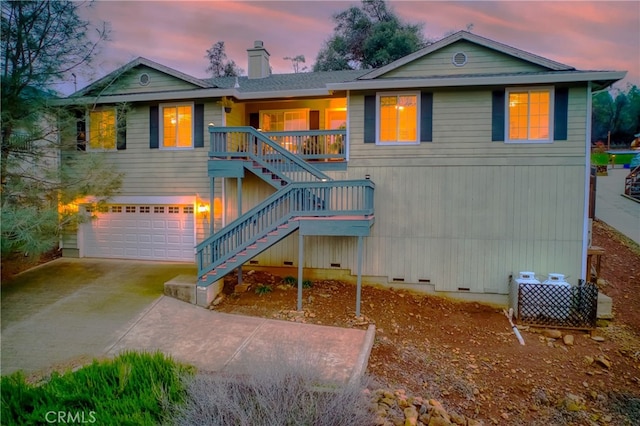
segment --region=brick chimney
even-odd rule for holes
[[[262,41],[259,40],[254,42],[254,48],[247,49],[248,55],[248,79],[264,78],[271,74],[269,63],[269,57],[270,55],[263,45]]]

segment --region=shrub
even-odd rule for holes
[[[255,292],[255,293],[261,296],[269,293],[272,292],[272,287],[269,285],[264,284],[260,284],[256,287]]]
[[[295,277],[291,276],[287,276],[283,278],[282,283],[292,286],[296,286],[297,284],[297,280]]]
[[[327,380],[321,373],[323,363],[309,356],[296,357],[290,353],[280,356],[272,356],[268,363],[263,359],[245,359],[241,361],[242,368],[231,374],[202,374],[186,379],[187,398],[184,404],[176,404],[173,409],[172,424],[181,425],[250,425],[254,426],[295,425],[331,426],[340,425],[364,425],[373,424],[373,414],[369,409],[370,401],[363,391],[365,383],[348,384]]]
[[[110,425],[134,424],[139,425],[156,425],[166,416],[166,408],[171,404],[178,403],[184,399],[185,391],[183,384],[183,376],[192,374],[194,369],[176,363],[171,359],[158,352],[154,354],[126,352],[112,360],[93,363],[76,371],[63,374],[53,373],[47,381],[40,385],[33,385],[26,382],[23,374],[19,372],[1,378],[1,416],[3,425],[48,424],[54,419],[58,422],[58,413],[64,413],[63,423],[90,423]]]

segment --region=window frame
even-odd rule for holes
[[[265,130],[263,120],[263,114],[268,113],[283,113],[283,126],[285,123],[284,118],[284,114],[289,113],[296,112],[300,112],[304,113],[306,125],[306,130],[295,130],[298,131],[308,131],[310,126],[310,108],[292,108],[286,109],[262,109],[258,111],[259,115],[259,126],[262,131],[269,132],[285,132],[290,130]]]
[[[421,141],[421,91],[394,91],[392,92],[376,92],[376,113],[375,124],[376,122],[375,144],[381,146],[404,145],[420,145]],[[381,127],[381,120],[380,116],[381,108],[380,101],[381,97],[388,97],[390,96],[396,96],[396,98],[400,96],[414,96],[416,99],[416,113],[415,117],[416,129],[416,136],[415,141],[381,141],[380,135]]]
[[[92,110],[87,110],[85,118],[86,123],[85,128],[85,150],[93,152],[108,152],[117,151],[118,143],[118,114],[117,107],[113,106],[114,107],[103,107]],[[105,148],[103,143],[101,143],[101,147],[92,147],[92,142],[93,138],[91,133],[92,122],[91,117],[92,113],[99,113],[101,114],[108,111],[112,111],[114,115],[113,142],[113,148]]]
[[[505,107],[504,143],[513,144],[549,144],[554,142],[554,133],[555,125],[554,121],[555,107],[555,86],[528,86],[526,87],[509,87],[505,88]],[[545,139],[530,139],[531,124],[530,103],[530,94],[533,92],[549,92],[549,103],[548,108],[549,112],[548,127],[548,137]],[[510,139],[510,131],[510,94],[515,93],[526,93],[529,95],[527,117],[527,139]]]
[[[174,103],[164,103],[158,105],[159,122],[158,137],[158,148],[161,150],[191,150],[195,149],[195,102],[178,102]],[[191,137],[190,146],[177,146],[177,140],[176,142],[176,146],[172,146],[168,147],[164,146],[164,112],[165,108],[177,108],[183,106],[189,106],[191,109]]]

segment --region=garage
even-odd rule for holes
[[[153,260],[180,261],[194,262],[195,233],[194,228],[194,205],[170,204],[166,205],[112,204],[96,212],[87,207],[87,212],[97,216],[94,220],[82,225],[81,235],[84,257]]]

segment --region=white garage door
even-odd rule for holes
[[[105,211],[93,212],[97,218],[83,225],[84,256],[89,257],[180,261],[194,261],[194,211],[192,205],[109,205]]]

